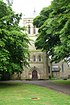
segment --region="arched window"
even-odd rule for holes
[[[41,61],[41,55],[38,56],[38,61]]]
[[[35,63],[36,59],[36,56],[34,54],[33,56],[33,60]]]
[[[32,33],[30,31],[30,25],[28,25],[28,34]]]
[[[36,34],[36,29],[34,25],[33,30],[33,34]]]

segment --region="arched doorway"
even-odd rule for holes
[[[38,75],[36,70],[33,70],[32,73],[32,80],[37,80],[38,79]]]

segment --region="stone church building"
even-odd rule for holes
[[[49,60],[46,54],[46,52],[42,52],[41,50],[36,50],[35,45],[35,41],[37,37],[38,31],[38,29],[34,26],[33,25],[33,18],[23,18],[23,26],[27,27],[26,28],[26,31],[28,35],[31,40],[30,42],[31,44],[29,46],[30,55],[28,60],[30,65],[30,67],[24,69],[24,70],[20,76],[20,79],[25,80],[33,80],[42,79],[40,80],[45,79],[47,79],[52,76],[52,77],[57,78],[70,78],[70,67],[66,62],[62,61],[58,63],[54,63],[50,64],[50,58]],[[12,79],[18,79],[18,76],[15,72],[13,76],[12,74]]]
[[[30,39],[31,39],[30,43],[31,43],[29,46],[30,56],[29,57],[29,61],[30,67],[26,68],[25,69],[21,75],[21,79],[34,79],[32,80],[39,79],[47,79],[48,77],[48,66],[45,64],[47,64],[46,53],[41,51],[42,50],[36,50],[35,45],[34,44],[37,37],[38,31],[38,29],[34,26],[33,25],[33,18],[24,18],[23,20],[23,24],[26,28],[27,29],[27,33]]]

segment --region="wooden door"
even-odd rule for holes
[[[34,70],[32,72],[32,78],[33,80],[37,80],[38,78],[37,72],[38,71]]]

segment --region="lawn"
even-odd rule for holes
[[[66,80],[61,80],[63,79],[59,80],[61,79],[57,80],[53,80],[52,82],[56,84],[68,85],[70,85],[70,79]]]
[[[37,86],[29,84],[25,84],[17,82],[10,82],[12,83],[8,82],[10,83],[0,83],[0,105],[70,105],[70,96],[64,94],[59,92],[57,92],[53,90],[48,89],[44,87]]]

